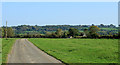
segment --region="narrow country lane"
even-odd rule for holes
[[[8,62],[7,63],[54,63],[55,64],[56,63],[60,65],[62,65],[62,63],[54,58],[48,55],[39,49],[34,45],[26,39],[20,39],[16,40],[16,41],[13,47],[11,52],[8,56]],[[43,65],[45,64],[41,64]]]

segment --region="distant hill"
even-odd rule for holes
[[[60,28],[61,29],[64,31],[68,31],[70,27],[71,28],[75,28],[79,30],[81,32],[85,31],[84,30],[84,29],[88,29],[91,25],[52,25],[40,26],[34,25],[36,26],[25,25],[21,25],[19,26],[12,26],[13,30],[14,30],[15,34],[22,34],[20,35],[25,34],[45,34],[47,32],[54,32],[58,29]],[[102,25],[95,25],[97,26],[101,29],[98,33],[101,35],[113,34],[117,34],[118,32],[118,27],[115,27],[117,26],[110,24],[111,25],[106,25],[100,24]]]

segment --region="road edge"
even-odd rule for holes
[[[27,39],[25,39],[29,41],[28,42],[32,43],[34,45],[39,49],[48,55],[54,58],[59,61],[64,65],[68,65],[68,64],[54,56],[48,53],[42,49],[37,46],[33,43]]]

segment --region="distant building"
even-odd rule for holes
[[[71,35],[69,38],[73,38]]]
[[[86,34],[84,33],[83,37],[86,37]]]

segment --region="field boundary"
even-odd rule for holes
[[[14,44],[15,46],[16,40],[19,40],[17,39],[16,39],[13,44],[12,47],[7,56],[7,61],[6,61],[8,64],[8,57],[10,53],[11,55],[13,48]]]
[[[9,50],[6,58],[5,65],[8,61],[8,56],[11,52],[13,48],[13,46],[15,43],[17,39],[15,39],[14,43],[13,43],[11,48]],[[3,61],[2,64],[4,64]],[[3,50],[3,49],[2,48],[2,50]],[[2,56],[2,58],[3,58],[3,57]]]
[[[45,53],[49,55],[63,63],[63,64],[68,65],[68,64],[61,60],[52,55],[48,53],[42,49],[40,48],[29,40],[27,38],[28,41],[34,45],[39,49]]]

